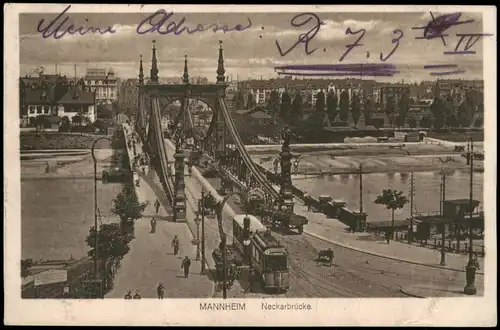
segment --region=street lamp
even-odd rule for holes
[[[223,200],[217,203],[217,218],[219,231],[221,238],[221,242],[220,246],[222,251],[223,261],[223,299],[227,299],[227,252],[226,248],[227,238],[226,234],[224,232],[222,225],[222,213],[224,206],[231,196],[235,195],[239,195],[241,198],[241,193],[237,192],[231,192],[227,194]]]
[[[95,235],[95,244],[94,267],[94,284],[98,286],[99,290],[97,291],[100,299],[102,294],[101,290],[99,271],[98,257],[99,253],[98,244],[98,236],[99,232],[98,227],[98,214],[97,191],[97,160],[95,156],[95,147],[100,140],[106,139],[112,143],[113,141],[108,137],[100,137],[93,142],[91,149],[91,154],[93,159],[94,171],[94,227],[96,232]]]
[[[446,189],[446,173],[444,165],[452,160],[448,158],[446,159],[439,157],[438,160],[442,163],[440,172],[441,176],[441,195],[440,197],[441,201],[440,205],[441,213],[440,215],[442,224],[441,251],[441,255],[440,266],[446,266],[445,245],[445,227],[446,229],[445,223],[444,208]]]
[[[200,259],[200,247],[199,230],[199,226],[201,221],[199,215],[198,211],[196,214],[195,220],[197,231],[196,238],[195,242],[197,247],[196,254],[196,261],[199,261]]]
[[[201,198],[198,204],[199,212],[198,211],[199,215],[201,211],[201,222],[202,230],[201,245],[202,263],[201,268],[201,272],[204,272],[205,270],[206,259],[205,254],[205,228],[204,205],[205,191],[202,187],[201,196]]]
[[[468,152],[468,157],[470,157],[470,188],[469,205],[470,209],[469,230],[469,259],[468,263],[466,267],[466,285],[464,288],[464,294],[470,295],[474,295],[478,292],[475,286],[476,261],[473,258],[473,238],[472,236],[473,232],[472,228],[473,206],[473,162],[474,158],[473,143],[472,136],[469,141],[470,141],[470,152]]]

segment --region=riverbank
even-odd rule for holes
[[[402,173],[439,171],[444,167],[447,173],[451,173],[454,171],[468,171],[469,167],[466,163],[466,159],[459,154],[455,153],[447,153],[449,154],[429,155],[403,155],[343,156],[337,156],[321,154],[311,155],[309,154],[301,156],[298,163],[298,171],[294,173],[296,177],[309,177],[315,175],[328,175],[359,174],[359,166],[363,165],[363,173]],[[274,160],[277,155],[273,157],[252,156],[252,159],[259,165],[272,172],[274,171]],[[475,161],[475,167],[477,172],[484,171],[484,161]]]

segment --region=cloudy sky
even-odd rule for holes
[[[385,63],[395,64],[400,73],[390,80],[418,81],[435,79],[422,66],[436,64],[457,64],[465,73],[452,77],[467,79],[482,79],[483,72],[482,55],[482,41],[477,42],[471,49],[478,53],[463,55],[444,55],[443,51],[453,51],[459,39],[456,33],[491,33],[495,31],[483,31],[480,13],[464,13],[459,21],[476,20],[472,23],[454,26],[447,31],[446,47],[440,38],[430,40],[414,39],[423,35],[423,30],[413,30],[412,27],[425,26],[431,19],[430,12],[408,13],[318,13],[319,18],[324,22],[316,35],[309,43],[309,49],[318,49],[313,53],[307,56],[303,45],[299,45],[282,57],[276,46],[277,40],[283,50],[290,49],[300,35],[312,29],[314,25],[312,21],[300,27],[292,27],[291,20],[298,13],[175,13],[165,21],[160,30],[165,30],[169,23],[178,22],[184,17],[184,26],[192,30],[199,24],[206,26],[213,24],[232,27],[238,24],[247,26],[251,20],[251,26],[244,31],[222,32],[209,30],[195,33],[167,34],[162,35],[156,32],[139,35],[136,30],[138,25],[153,13],[85,14],[73,14],[70,9],[67,15],[69,19],[62,27],[67,27],[71,22],[76,26],[105,28],[112,25],[116,32],[112,34],[67,35],[59,39],[45,38],[36,30],[40,20],[45,19],[44,27],[57,16],[53,13],[20,15],[20,52],[21,74],[29,74],[37,67],[44,66],[47,73],[53,73],[57,63],[59,72],[73,76],[75,63],[78,75],[84,75],[87,68],[111,66],[119,77],[128,78],[136,77],[138,73],[139,57],[142,53],[145,60],[145,74],[149,75],[152,39],[157,43],[160,77],[182,76],[184,55],[188,54],[190,75],[206,76],[211,81],[215,80],[217,65],[218,41],[223,40],[226,74],[234,79],[265,78],[277,77],[274,66],[297,64],[337,64],[347,45],[355,42],[359,35],[345,35],[347,27],[354,31],[365,28],[366,32],[360,43],[364,46],[355,47],[341,63],[380,63],[380,51],[386,56],[395,46],[391,42],[396,28],[403,32],[399,47]],[[153,24],[160,20],[160,15],[153,19]],[[443,13],[432,13],[437,17]],[[148,25],[144,25],[143,30],[147,29]]]

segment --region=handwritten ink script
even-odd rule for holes
[[[187,18],[183,17],[177,22],[173,20],[173,12],[169,13],[162,9],[156,12],[145,19],[138,25],[136,30],[138,34],[142,35],[144,34],[156,32],[162,35],[170,34],[179,35],[183,33],[192,34],[209,30],[212,30],[213,32],[222,31],[225,33],[234,31],[241,32],[249,29],[252,25],[251,19],[247,17],[247,25],[236,24],[235,26],[230,27],[227,25],[220,26],[217,24],[210,24],[208,25],[198,24],[194,27],[183,26]]]
[[[348,66],[336,65],[323,65],[313,66],[309,65],[295,66],[286,66],[274,67],[278,74],[310,76],[364,75],[371,76],[391,76],[399,72],[390,65],[388,66],[373,64],[353,64]],[[300,45],[304,46],[305,55],[309,56],[318,49],[311,47],[311,43],[325,23],[319,16],[313,13],[302,13],[293,17],[290,22],[291,27],[301,29],[296,42],[287,49],[279,40],[275,41],[278,52],[283,58]],[[441,38],[443,45],[447,46],[445,38],[450,34],[443,34],[454,26],[474,23],[472,19],[459,21],[463,13],[456,13],[446,14],[436,17],[430,11],[430,20],[425,26],[412,28],[412,30],[423,29],[423,36],[414,38],[428,40]],[[456,33],[458,39],[454,51],[444,51],[443,55],[458,55],[475,54],[476,52],[471,49],[480,39],[492,35],[485,33],[468,33],[462,34]],[[368,32],[366,29],[353,30],[352,27],[347,26],[345,31],[346,35],[355,37],[354,42],[345,45],[346,49],[337,61],[341,62],[347,58],[355,48],[361,49],[364,45],[362,42]],[[405,38],[405,31],[395,27],[392,33],[393,37],[391,41],[392,47],[387,53],[380,52],[379,56],[380,62],[385,62],[395,55],[400,44]],[[466,71],[457,69],[458,65],[454,64],[447,64],[433,65],[425,65],[423,69],[442,69],[451,68],[453,71],[437,72],[431,72],[430,75],[448,75],[464,73]],[[366,57],[369,58],[370,52],[366,50]],[[310,29],[304,32],[304,28]]]
[[[63,38],[66,34],[73,35],[78,34],[82,36],[89,33],[93,34],[97,33],[103,35],[107,33],[112,34],[117,32],[110,26],[104,28],[99,28],[89,27],[85,28],[81,26],[78,27],[71,23],[64,27],[64,25],[69,21],[69,17],[66,14],[72,6],[68,5],[65,9],[46,25],[45,24],[45,19],[41,19],[37,27],[37,32],[41,33],[41,34],[44,39],[52,37],[55,39],[59,39]]]
[[[216,32],[221,31],[225,33],[232,32],[241,32],[249,29],[252,25],[251,19],[248,16],[245,25],[237,24],[233,26],[215,24],[194,24],[190,27],[186,25],[186,17],[175,20],[173,12],[166,12],[162,8],[145,19],[137,25],[136,31],[139,35],[143,35],[156,32],[161,35],[174,34],[172,35],[191,34],[207,31],[211,31]],[[67,14],[72,5],[68,5],[64,10],[53,19],[47,23],[44,18],[38,22],[37,30],[44,39],[51,38],[60,39],[68,35],[78,35],[83,36],[89,34],[114,34],[118,31],[112,26],[103,27],[77,26],[70,22],[70,18]]]

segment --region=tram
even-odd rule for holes
[[[279,243],[269,230],[253,215],[238,214],[233,217],[233,245],[249,264],[262,283],[264,290],[268,291],[272,290],[286,292],[290,287],[290,277],[288,267],[288,251],[282,246]],[[245,228],[245,221],[248,229],[248,236]]]

